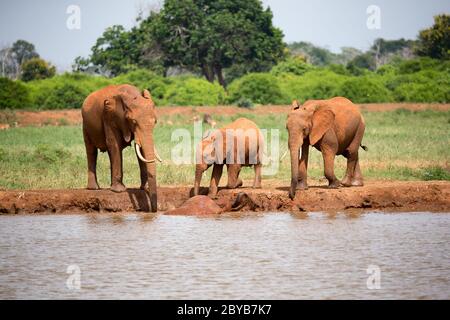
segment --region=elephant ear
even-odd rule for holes
[[[324,135],[327,131],[333,127],[334,121],[335,116],[331,110],[319,110],[313,113],[312,120],[312,127],[311,132],[309,138],[311,146],[312,145],[316,144]]]
[[[293,100],[291,107],[291,110],[297,110],[301,108],[301,105],[298,100]]]
[[[142,95],[144,98],[148,99],[152,99],[150,92],[146,89],[144,89]]]
[[[118,125],[122,133],[124,139],[128,144],[131,140],[131,131],[130,127],[125,119],[125,115],[128,111],[126,106],[122,99],[122,94],[118,94],[111,97],[106,98],[104,102],[105,110],[110,114],[115,114],[114,118],[119,118]]]

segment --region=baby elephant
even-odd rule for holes
[[[198,195],[203,172],[213,165],[213,169],[209,191],[209,195],[213,197],[217,194],[219,182],[222,174],[224,164],[227,164],[228,180],[227,188],[236,188],[242,186],[242,180],[238,177],[242,166],[254,166],[255,174],[253,188],[261,188],[261,178],[262,156],[264,148],[264,142],[261,132],[255,123],[245,118],[240,118],[221,129],[214,130],[204,137],[197,147],[195,180],[194,187],[194,195]]]

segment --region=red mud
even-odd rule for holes
[[[292,202],[287,195],[287,187],[273,187],[257,190],[246,188],[242,188],[231,190],[223,189],[219,191],[216,202],[221,208],[234,201],[239,192],[246,192],[252,201],[240,211],[263,212],[275,212],[284,211],[288,212],[319,211],[335,212],[356,209],[364,210],[403,211],[413,212],[417,211],[450,212],[450,182],[370,182],[363,187],[332,189],[327,189],[321,186],[313,186],[305,191],[298,191],[296,198]],[[137,189],[129,189],[125,192],[119,194],[106,190],[95,191],[76,189],[78,190],[40,190],[18,191],[0,191],[0,214],[52,214],[102,212],[123,212],[148,211],[148,205],[145,192]],[[189,198],[192,191],[190,187],[160,187],[158,191],[158,206],[161,213],[179,207]],[[203,188],[201,193],[206,193],[207,189]]]
[[[282,113],[286,113],[290,110],[290,106],[277,105],[279,106],[259,106],[252,109],[248,109],[232,106],[176,107],[157,107],[158,116],[184,115],[190,117],[205,113],[223,115],[232,115],[238,113],[261,114]],[[74,109],[70,110],[27,111],[15,111],[15,123],[11,125],[20,126],[64,125],[77,125],[82,123],[81,112],[79,109]],[[388,111],[398,109],[406,109],[416,111],[430,109],[442,111],[446,111],[450,110],[450,104],[404,103],[382,103],[378,104],[360,104],[361,109],[365,111]],[[8,128],[0,126],[0,130]]]

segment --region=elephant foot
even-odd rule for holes
[[[335,181],[330,182],[328,188],[331,189],[337,189],[341,186],[341,182],[339,180],[335,180]]]
[[[351,184],[351,186],[364,186],[364,184],[362,180],[353,180]]]
[[[88,184],[87,189],[90,190],[98,190],[101,188],[97,185],[99,184]]]
[[[257,185],[253,185],[252,188],[255,189],[262,189],[262,188],[261,184]]]
[[[341,185],[345,187],[349,187],[352,186],[352,180],[346,176],[341,182]]]
[[[308,188],[308,187],[307,183],[303,182],[299,182],[297,186],[297,190],[307,190]]]
[[[126,188],[123,183],[116,183],[111,186],[110,190],[114,192],[119,193],[126,191]]]

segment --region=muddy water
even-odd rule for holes
[[[272,299],[329,298],[333,299],[350,298],[427,298],[450,299],[450,214],[413,213],[346,215],[342,214],[332,215],[317,213],[306,216],[286,214],[236,215],[203,218],[137,214],[123,215],[0,216],[0,298],[156,298],[257,298]],[[367,274],[368,265],[376,265],[371,270]]]

